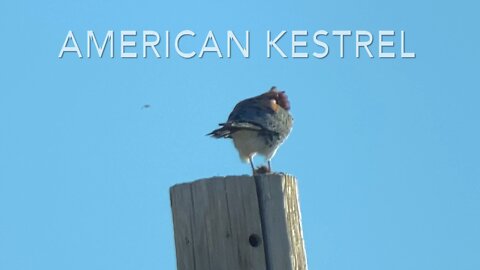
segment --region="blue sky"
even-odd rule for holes
[[[480,159],[479,90],[478,9],[472,1],[442,2],[435,1],[369,2],[348,1],[240,2],[228,5],[224,2],[93,1],[71,2],[1,1],[0,6],[1,53],[0,108],[0,269],[16,270],[39,269],[176,269],[168,188],[174,184],[217,175],[250,174],[249,166],[240,162],[231,142],[203,136],[226,118],[237,101],[264,92],[273,85],[288,92],[295,122],[292,134],[272,162],[274,170],[290,173],[298,178],[305,240],[310,269],[463,269],[480,269]],[[218,59],[214,54],[188,60],[175,57],[168,59],[78,58],[71,54],[59,60],[58,54],[68,31],[74,30],[81,47],[85,48],[86,30],[94,30],[101,38],[107,30],[149,30],[178,32],[190,28],[199,36],[184,48],[199,49],[207,32],[212,29],[221,38],[227,30],[252,32],[250,60],[238,57]],[[307,30],[311,33],[320,30],[406,30],[407,49],[416,52],[416,59],[355,58],[351,42],[346,44],[345,59],[337,57],[338,49],[332,41],[331,55],[324,59],[265,59],[265,31]]]

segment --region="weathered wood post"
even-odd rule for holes
[[[242,270],[251,269],[274,270],[300,270],[307,269],[307,264],[301,225],[301,218],[296,181],[293,176],[281,174],[267,174],[269,175],[215,177],[177,185],[170,188],[170,195],[174,228],[177,263],[177,270]]]

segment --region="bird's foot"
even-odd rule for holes
[[[259,166],[261,167],[257,167],[257,168],[254,172],[254,174],[266,174],[271,173],[270,167],[269,169],[267,166]]]

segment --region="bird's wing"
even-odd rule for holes
[[[254,124],[256,123],[244,122],[226,122],[228,123],[224,123],[218,124],[222,126],[227,126],[231,128],[241,129],[256,130],[261,130],[262,128],[261,126]]]
[[[268,115],[275,113],[267,104],[262,104],[262,101],[255,98],[251,98],[245,100],[238,103],[230,114],[228,118],[228,122],[237,123],[248,123],[265,128],[267,127],[265,121],[266,118],[268,118]]]
[[[286,129],[290,130],[291,126],[293,120],[288,112],[276,104],[267,99],[249,98],[237,104],[229,116],[228,122],[233,123],[247,123],[259,127],[263,130],[277,133],[282,132],[286,132],[282,129]]]

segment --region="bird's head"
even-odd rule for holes
[[[276,87],[274,85],[270,90],[262,95],[263,96],[269,99],[272,104],[272,108],[276,111],[274,107],[279,106],[285,110],[290,110],[290,103],[288,99],[288,97],[285,93],[285,91],[278,91]]]

